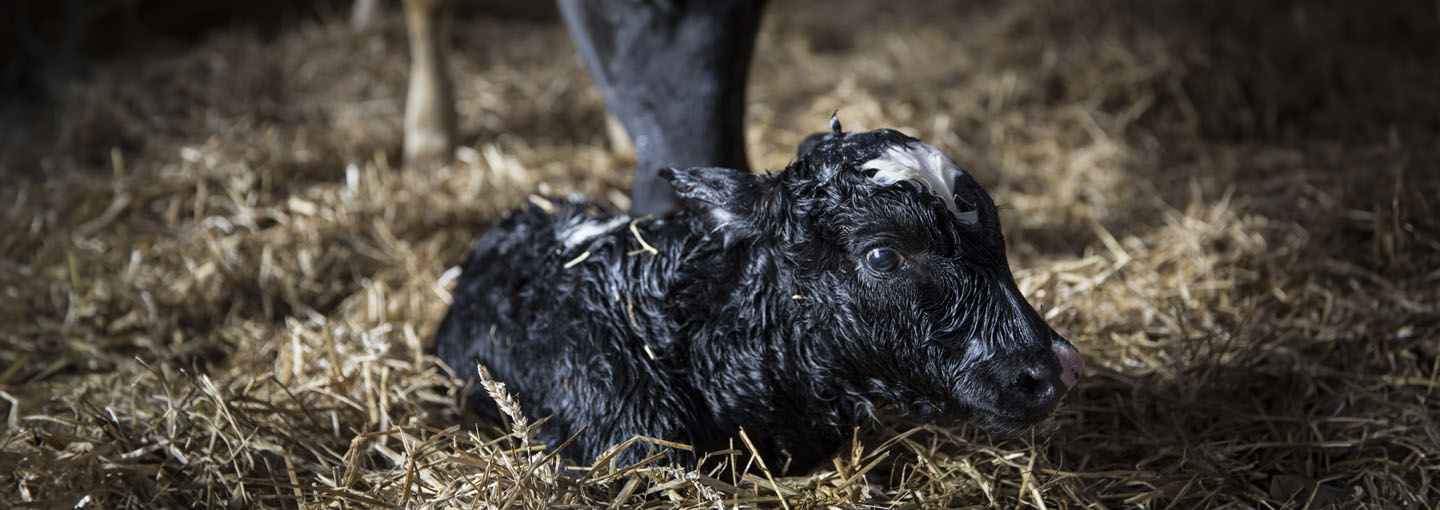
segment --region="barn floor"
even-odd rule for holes
[[[1052,419],[1029,436],[1001,442],[977,430],[894,423],[866,432],[827,469],[799,477],[752,475],[735,484],[654,464],[574,469],[500,427],[466,418],[456,406],[459,389],[424,353],[469,243],[494,219],[539,188],[623,205],[631,158],[606,135],[604,109],[560,25],[479,18],[457,20],[454,57],[465,146],[456,165],[431,172],[397,169],[407,56],[399,17],[359,34],[337,19],[291,27],[268,39],[242,29],[217,32],[187,50],[112,60],[86,79],[62,83],[54,133],[32,144],[44,158],[6,157],[0,216],[0,500],[23,508],[483,506],[861,508],[1436,508],[1440,503],[1440,64],[1435,45],[1440,15],[1434,2],[1308,3],[1019,0],[893,7],[868,1],[772,3],[749,86],[749,151],[756,168],[779,169],[803,135],[823,129],[832,110],[852,129],[894,127],[937,145],[974,173],[1001,203],[1015,276],[1030,299],[1085,355],[1091,371]]]

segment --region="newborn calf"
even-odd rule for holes
[[[437,333],[436,353],[463,378],[475,378],[477,360],[516,394],[528,415],[553,417],[541,427],[540,438],[552,446],[585,429],[563,454],[587,463],[609,446],[640,434],[695,446],[677,461],[692,465],[703,453],[727,448],[742,426],[771,466],[788,454],[792,470],[811,468],[847,444],[853,425],[879,409],[892,409],[915,417],[975,421],[1000,434],[1012,434],[1045,418],[1084,370],[1079,353],[1042,320],[1018,290],[1009,271],[995,206],[985,191],[949,158],[931,146],[891,130],[844,134],[832,119],[832,133],[812,136],[786,171],[766,176],[716,167],[663,170],[686,210],[661,218],[633,218],[579,202],[538,203],[499,222],[479,239],[455,290],[454,302]],[[494,416],[496,407],[482,389],[469,395],[470,408]]]

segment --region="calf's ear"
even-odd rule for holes
[[[662,168],[659,175],[670,182],[684,206],[701,218],[712,228],[719,229],[741,227],[752,214],[762,196],[768,177],[744,171],[713,167],[696,167],[692,168]]]

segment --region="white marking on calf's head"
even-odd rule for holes
[[[889,147],[882,156],[867,162],[861,166],[861,170],[875,170],[872,180],[883,185],[888,185],[907,180],[914,181],[923,185],[942,198],[950,212],[964,224],[973,225],[978,223],[978,212],[973,209],[961,212],[957,206],[954,188],[956,180],[964,175],[964,171],[950,158],[933,146],[918,142]]]

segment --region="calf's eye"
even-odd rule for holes
[[[865,256],[865,264],[871,269],[878,272],[891,272],[899,268],[901,261],[901,256],[896,250],[886,247],[880,247],[869,250]]]

